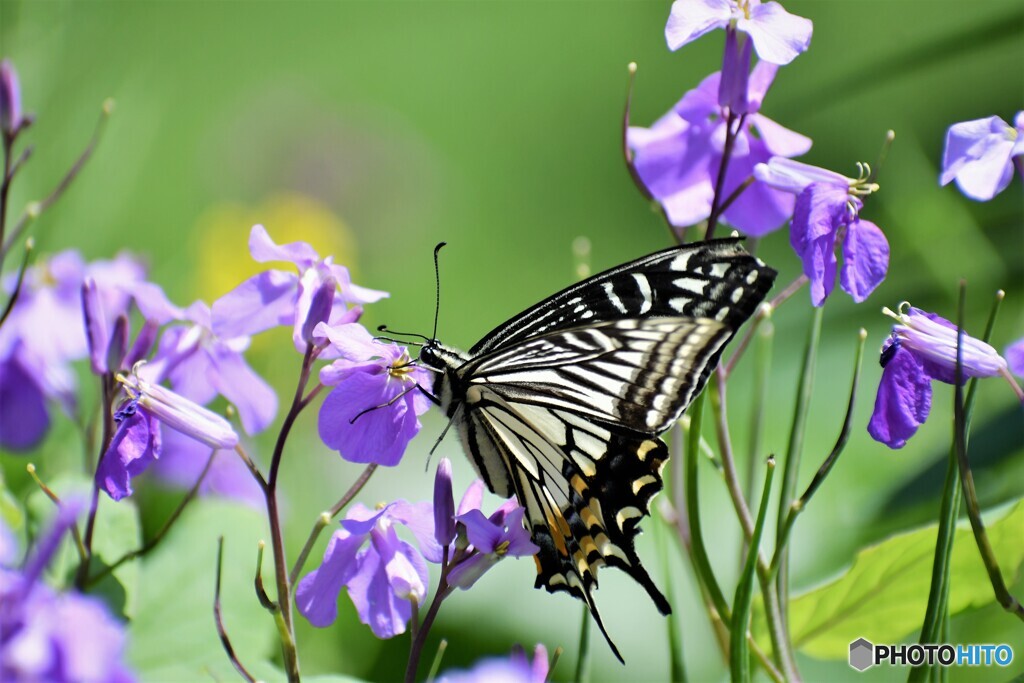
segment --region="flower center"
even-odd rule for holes
[[[411,380],[409,376],[415,367],[407,351],[403,351],[402,355],[394,361],[387,369],[389,376],[402,381]]]
[[[509,540],[503,540],[495,547],[494,554],[500,558],[507,554],[509,550],[510,544]]]
[[[751,4],[750,0],[738,0],[735,4],[737,10],[742,13],[744,19],[750,19],[750,14]]]

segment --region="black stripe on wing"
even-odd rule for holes
[[[460,381],[468,388],[474,386],[484,387],[510,401],[572,411],[584,417],[622,426],[632,431],[652,435],[664,431],[676,420],[702,388],[734,330],[724,323],[706,318],[653,317],[641,319],[626,319],[549,333],[533,339],[507,345],[498,350],[467,362],[458,371]]]
[[[744,250],[739,239],[725,239],[673,247],[622,265],[589,278],[553,295],[492,330],[470,352],[471,356],[483,354],[544,333],[618,319],[664,316],[715,319],[736,330],[751,314],[773,284],[776,272]]]

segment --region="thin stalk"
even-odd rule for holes
[[[270,599],[265,589],[262,574],[262,569],[265,546],[265,541],[261,540],[258,543],[258,548],[257,563],[254,578],[254,589],[258,600],[263,607],[271,612],[275,612],[279,611],[278,605]]]
[[[746,114],[737,117],[731,110],[726,117],[726,138],[724,144],[722,156],[715,184],[711,211],[708,220],[708,225],[705,235],[705,240],[711,240],[723,210],[722,204],[725,178],[737,136],[745,124]]]
[[[448,642],[446,639],[442,639],[439,644],[426,679],[428,683],[434,681],[439,670],[443,656],[447,648]]]
[[[753,595],[753,587],[759,550],[767,513],[771,485],[775,469],[775,457],[768,457],[767,467],[759,510],[745,564],[737,587],[733,605],[733,617],[730,646],[730,671],[732,681],[747,683],[751,680],[750,661],[750,650],[748,645],[747,634]]]
[[[34,240],[30,237],[26,242],[23,257],[18,272],[14,288],[10,295],[2,313],[0,313],[0,326],[2,326],[12,311],[20,295],[28,265],[29,265],[31,255],[34,249]]]
[[[671,680],[675,683],[685,682],[687,678],[684,664],[682,648],[682,636],[677,611],[666,616],[670,671]],[[662,570],[662,574],[667,582],[666,593],[671,596],[673,587],[667,536],[669,531],[666,527],[669,522],[662,516],[654,525],[658,555]]]
[[[223,622],[221,606],[221,583],[224,539],[222,535],[218,540],[217,569],[216,574],[214,603],[213,608],[216,627],[223,647],[231,662],[242,677],[250,683],[255,683],[255,679],[248,671],[238,658],[231,643]]]
[[[377,463],[370,463],[363,471],[344,495],[333,505],[329,511],[319,515],[289,575],[289,581],[294,588],[299,575],[314,545],[323,529],[344,509],[366,484],[378,467]]]
[[[954,388],[955,392],[954,410],[955,444],[964,499],[979,553],[987,571],[996,599],[1004,609],[1024,621],[1024,607],[1008,590],[986,532],[982,518],[967,454],[967,442],[965,412],[963,396],[963,370],[962,347],[966,285],[961,281],[958,311],[958,332],[957,353]]]
[[[807,339],[800,373],[797,393],[783,473],[776,532],[776,554],[779,558],[776,582],[783,623],[783,631],[788,634],[788,547],[783,543],[788,510],[793,500],[796,484],[814,381],[814,373],[824,308],[819,306],[814,311]]]
[[[425,641],[444,599],[454,590],[447,585],[447,562],[442,570],[442,574],[439,580],[439,584],[427,613],[412,642],[404,679],[405,683],[414,683],[422,651]]]
[[[35,465],[30,463],[26,466],[26,470],[32,479],[48,498],[59,507],[63,503],[55,492],[46,485],[37,474]],[[79,557],[80,563],[86,561],[87,553],[76,521],[70,525],[72,535]]]
[[[716,610],[727,627],[731,622],[731,612],[711,567],[704,542],[700,522],[700,512],[698,502],[698,474],[697,465],[699,458],[699,444],[704,405],[703,392],[690,406],[691,425],[686,453],[686,508],[689,521],[691,546],[694,568],[699,581],[707,588],[709,596]]]
[[[755,314],[744,336],[735,346],[735,351],[724,365],[726,377],[730,376],[740,358],[749,345],[762,321],[769,318],[774,311],[797,292],[809,281],[806,275],[800,275],[769,302],[763,304]]]
[[[100,377],[101,389],[102,433],[101,444],[96,463],[96,472],[98,472],[105,454],[113,438],[115,430],[112,407],[116,391],[115,382],[112,373],[106,373]],[[75,586],[81,591],[85,590],[90,568],[92,553],[92,543],[99,500],[99,486],[94,472],[89,510],[83,540],[83,544],[85,551],[85,560],[80,563],[76,573]]]
[[[589,683],[591,679],[592,663],[590,655],[590,645],[591,615],[587,606],[583,605],[579,640],[575,674],[573,680],[579,683]]]
[[[758,330],[754,350],[754,384],[751,394],[751,415],[750,434],[747,451],[746,499],[752,500],[755,493],[756,480],[755,471],[758,455],[764,451],[762,447],[765,421],[770,398],[769,394],[774,327],[769,320]]]

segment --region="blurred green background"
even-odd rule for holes
[[[279,242],[302,238],[351,267],[357,283],[390,291],[393,297],[368,309],[364,322],[428,333],[433,312],[432,246],[445,239],[439,337],[466,349],[490,328],[574,279],[573,239],[588,236],[595,271],[669,245],[666,229],[629,180],[620,154],[620,130],[628,61],[638,62],[632,123],[647,126],[720,63],[720,33],[670,54],[662,38],[669,2],[1,2],[0,50],[20,71],[26,109],[38,117],[27,137],[37,150],[13,191],[13,207],[40,197],[56,182],[87,140],[105,97],[118,103],[96,155],[66,197],[31,230],[42,253],[77,247],[89,258],[109,257],[123,248],[143,255],[173,301],[214,300],[257,269],[245,250],[250,225],[261,221]],[[804,160],[854,176],[856,161],[874,162],[888,128],[897,138],[863,216],[883,227],[893,248],[890,278],[861,306],[838,293],[828,302],[800,488],[833,444],[843,416],[857,330],[868,329],[868,349],[854,435],[842,459],[794,531],[792,574],[795,593],[838,574],[864,544],[936,518],[951,423],[951,391],[937,386],[932,419],[902,452],[891,452],[864,432],[880,370],[875,352],[890,327],[879,308],[905,300],[953,318],[958,280],[969,282],[968,330],[980,333],[995,289],[1008,292],[993,339],[998,348],[1024,335],[1024,204],[1019,177],[996,199],[982,205],[936,183],[945,129],[954,122],[998,114],[1009,122],[1024,103],[1024,9],[1018,1],[793,2],[785,6],[816,24],[811,50],[780,72],[761,112],[816,141]],[[431,638],[447,637],[446,668],[538,641],[568,649],[554,678],[571,678],[581,611],[575,600],[534,590],[532,561],[503,562],[473,590],[450,599]],[[622,668],[594,637],[594,681],[660,680],[668,675],[664,622],[635,585],[616,572],[604,572],[597,600],[628,664]],[[978,489],[985,508],[1019,498],[1024,490],[1024,429],[1019,408],[1001,381],[990,381],[981,390],[972,438]],[[303,416],[284,463],[288,547],[294,558],[318,512],[336,501],[360,470],[318,444],[313,413]],[[342,597],[338,626],[318,632],[300,620],[300,652],[304,673],[341,672],[383,681],[401,675],[409,639],[377,642]],[[777,313],[766,448],[784,454],[796,376],[810,309],[803,291]],[[725,678],[689,569],[674,561],[671,580],[662,575],[649,533],[638,546],[659,585],[670,585],[682,623],[686,663],[694,680]],[[429,499],[433,480],[424,459],[444,423],[432,413],[398,469],[377,473],[360,500]],[[713,561],[730,587],[737,572],[739,533],[724,488],[708,468],[702,502]],[[968,611],[952,621],[951,642],[1010,642],[1018,648],[1013,673],[1024,671],[1022,625],[991,606]],[[253,365],[286,396],[300,364],[283,331],[255,340]],[[36,460],[42,471],[77,457],[75,431],[61,420]],[[250,584],[257,528],[228,535],[241,559],[225,567],[228,583]],[[759,252],[789,283],[800,271],[782,231],[764,241]],[[735,443],[745,445],[750,371],[740,367],[731,392]],[[146,486],[139,497],[151,534],[177,497]],[[800,658],[807,680],[858,676],[844,662]],[[470,466],[451,437],[438,450],[455,462],[457,484],[470,481]],[[28,493],[22,459],[4,456],[4,471],[16,494]],[[231,629],[271,630],[267,616],[231,625]],[[875,669],[864,680],[902,679],[906,672]],[[272,435],[256,437],[253,449],[268,456]],[[253,651],[277,652],[259,637]]]

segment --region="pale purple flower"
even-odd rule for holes
[[[673,109],[648,129],[631,126],[628,133],[628,143],[633,152],[636,171],[651,194],[663,207],[672,225],[683,228],[709,218],[714,196],[715,184],[724,153],[727,115],[720,102],[721,73],[706,77],[697,88],[686,93]],[[722,190],[724,200],[752,175],[755,166],[775,156],[790,157],[806,153],[811,148],[811,140],[781,126],[758,112],[776,71],[775,65],[760,62],[749,76],[744,100],[747,113],[736,135]],[[794,197],[755,180],[723,213],[722,220],[751,236],[761,236],[782,227],[793,211]],[[735,104],[740,95],[728,94]]]
[[[762,3],[758,0],[677,0],[673,3],[665,31],[666,40],[670,49],[674,51],[713,30],[720,28],[728,28],[747,34],[761,60],[778,65],[788,64],[797,56],[808,49],[814,25],[808,19],[787,13],[777,2]]]
[[[904,302],[896,313],[885,307],[882,311],[897,321],[883,347],[880,360],[884,368],[868,430],[872,437],[894,449],[902,448],[927,418],[930,411],[932,394],[931,381],[937,380],[950,384],[955,383],[958,332],[956,326],[938,315],[917,309]],[[961,349],[963,378],[995,376],[1006,372],[1007,362],[990,345],[963,333]]]
[[[465,526],[466,536],[471,545],[466,558],[453,566],[448,575],[448,584],[465,590],[469,588],[489,569],[507,556],[518,557],[534,556],[540,549],[532,541],[529,533],[523,525],[525,511],[512,497],[488,518],[478,509],[469,510],[456,518],[457,523]]]
[[[435,479],[433,504],[434,508],[435,539],[443,547],[449,546],[455,538],[456,533],[455,510],[452,485],[452,472],[450,459],[442,458],[438,464]]]
[[[60,539],[74,522],[79,506],[65,505],[60,508],[55,525],[38,543],[23,572],[0,568],[0,680],[12,683],[36,683],[42,681],[57,683],[126,683],[135,679],[123,663],[126,640],[122,625],[114,620],[100,600],[70,592],[59,595],[41,581],[42,571],[51,559]]]
[[[426,412],[431,404],[417,386],[425,388],[431,386],[432,379],[427,371],[413,364],[406,347],[376,341],[358,322],[329,327],[321,323],[314,334],[330,341],[330,347],[340,358],[320,371],[320,382],[334,389],[326,396],[320,411],[318,423],[320,437],[327,446],[338,451],[346,461],[361,463],[373,462],[386,466],[397,465],[410,441],[421,429],[418,416]]]
[[[103,322],[96,321],[109,340],[118,318],[127,312],[133,288],[142,282],[145,270],[133,257],[122,254],[113,260],[85,263],[77,252],[68,250],[55,255],[28,269],[19,297],[0,332],[0,392],[5,408],[0,417],[0,446],[13,450],[30,450],[45,436],[49,425],[49,402],[55,402],[67,413],[72,414],[76,411],[75,375],[70,362],[90,356],[83,313],[82,288],[87,277],[96,284],[94,303],[102,310]],[[12,274],[2,282],[8,296],[13,291],[17,277]]]
[[[325,627],[333,623],[337,615],[337,600],[342,587],[346,587],[362,623],[369,625],[378,638],[390,638],[404,632],[412,613],[412,602],[422,605],[427,595],[428,573],[424,557],[438,562],[441,551],[433,537],[431,503],[412,504],[400,500],[374,511],[359,504],[353,505],[328,543],[322,564],[303,578],[296,588],[296,603],[299,610],[314,626]],[[397,536],[396,525],[406,526],[413,532],[421,550]]]
[[[247,280],[214,303],[212,309],[212,328],[220,338],[229,339],[247,336],[281,325],[293,327],[293,340],[298,351],[305,351],[307,340],[303,332],[314,298],[325,282],[333,278],[338,287],[328,322],[333,325],[358,319],[358,308],[349,309],[347,305],[373,303],[389,295],[385,292],[369,289],[353,284],[347,268],[333,263],[331,256],[321,259],[309,243],[297,242],[281,245],[274,243],[262,225],[254,225],[250,233],[249,249],[253,259],[258,262],[284,261],[294,265],[299,273],[276,270],[268,270]],[[334,357],[327,350],[321,357]]]
[[[5,59],[0,64],[0,131],[4,136],[11,137],[15,135],[24,122],[22,114],[20,85],[17,73],[10,61]]]
[[[754,171],[755,177],[765,184],[797,196],[790,232],[791,245],[802,261],[804,273],[810,281],[810,292],[813,305],[821,306],[834,288],[837,268],[836,247],[841,244],[843,264],[839,274],[840,286],[859,304],[886,278],[890,252],[884,233],[873,223],[859,217],[864,197],[878,190],[878,185],[867,181],[867,166],[860,165],[865,172],[857,179],[848,178],[837,173],[785,158],[774,158],[765,164],[759,164]]]
[[[1020,377],[1024,377],[1024,337],[1011,344],[1006,348],[1004,354],[1011,372]]]
[[[218,415],[163,387],[151,383],[135,375],[128,377],[117,375],[129,399],[114,413],[117,429],[109,447],[103,455],[96,473],[96,484],[116,501],[132,494],[131,479],[140,474],[161,456],[161,425],[165,425],[203,444],[209,449],[231,449],[238,443],[238,437],[228,422]]]
[[[546,683],[549,673],[549,662],[546,648],[541,644],[537,644],[534,651],[532,664],[523,648],[516,646],[509,658],[487,658],[480,661],[469,670],[445,672],[438,679],[438,683]]]
[[[947,132],[939,184],[946,185],[954,179],[964,196],[980,201],[988,201],[1007,187],[1013,176],[1013,159],[1024,154],[1024,110],[1016,114],[1013,127],[997,116],[952,124]]]
[[[209,404],[217,395],[224,396],[236,409],[243,427],[248,434],[260,433],[274,420],[278,406],[276,392],[250,368],[242,355],[251,342],[248,336],[225,338],[216,335],[212,328],[210,308],[202,301],[197,301],[184,310],[175,307],[164,298],[162,292],[157,289],[137,297],[138,304],[146,317],[164,322],[181,322],[185,325],[172,325],[163,332],[155,358],[140,370],[141,376],[154,383],[168,379],[176,392],[201,405]]]

